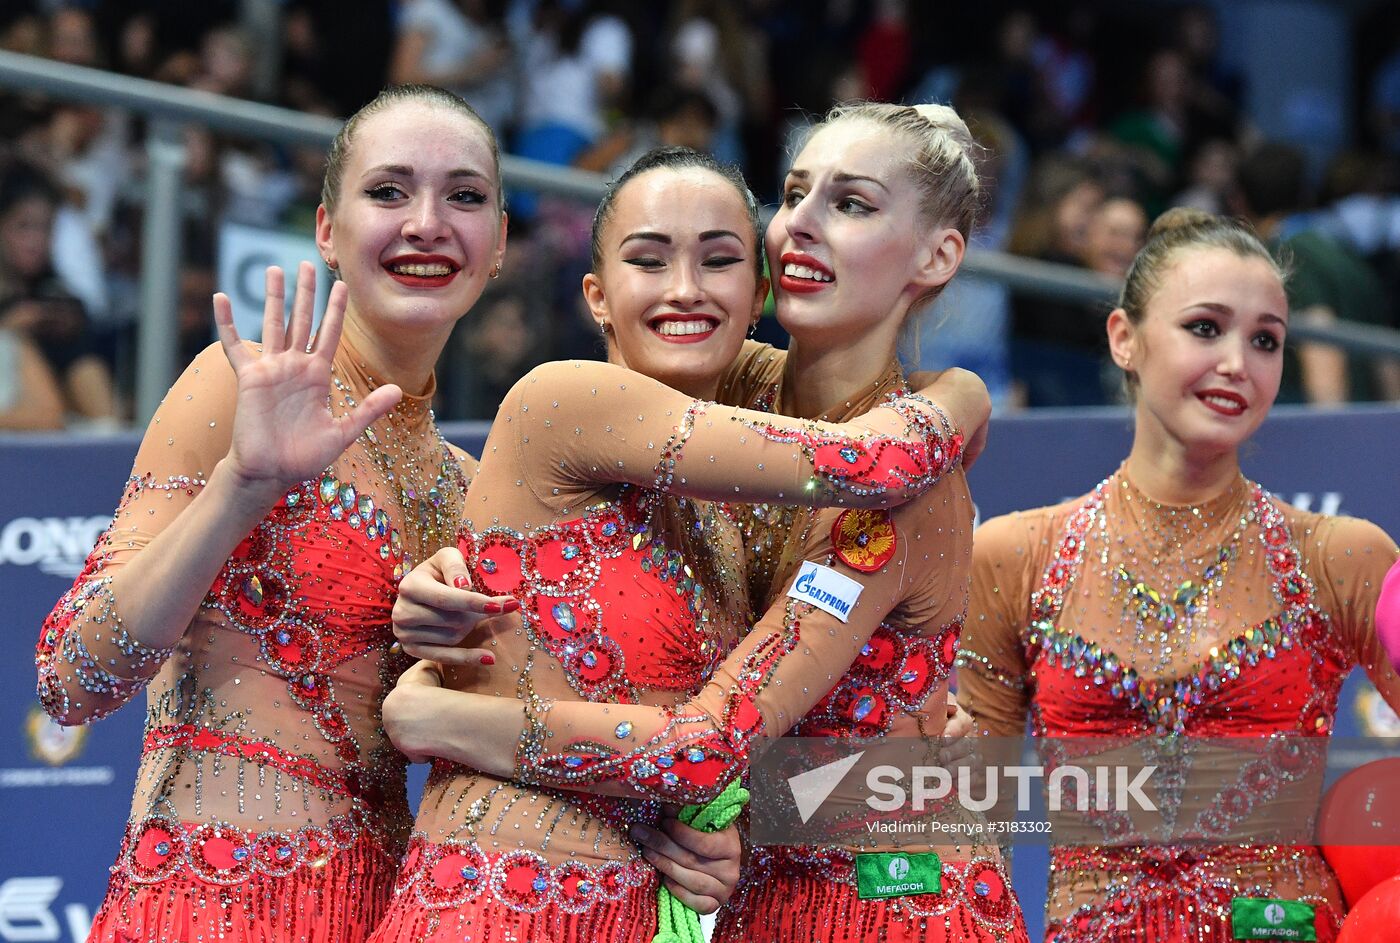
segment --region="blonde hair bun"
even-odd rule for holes
[[[1185,207],[1175,207],[1165,211],[1154,220],[1147,234],[1147,240],[1178,230],[1207,226],[1220,221],[1220,217],[1200,209]]]

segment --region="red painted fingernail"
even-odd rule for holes
[[[470,584],[469,578],[464,575],[462,576],[458,576],[453,579],[453,587],[460,589],[467,589]]]
[[[483,655],[481,658],[481,664],[489,666],[495,664],[495,660],[494,656],[488,653]]]
[[[508,613],[518,611],[521,605],[519,600],[515,599],[510,599],[505,602],[502,607],[502,611]]]
[[[489,614],[498,614],[504,611],[500,603],[489,602],[482,605],[482,612]]]

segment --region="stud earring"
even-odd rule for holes
[[[501,263],[497,262],[489,273],[489,278],[494,279],[500,276],[502,269]]]

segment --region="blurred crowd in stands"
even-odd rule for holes
[[[1249,120],[1246,82],[1218,56],[1218,24],[1209,5],[1077,3],[1041,5],[915,3],[911,0],[355,0],[149,0],[145,2],[9,0],[0,5],[0,48],[324,115],[347,115],[389,82],[430,82],[457,90],[493,125],[510,153],[612,174],[650,146],[672,142],[703,148],[742,166],[761,201],[777,202],[785,159],[809,117],[842,100],[945,101],[959,107],[985,148],[986,208],[973,244],[1122,277],[1156,213],[1183,204],[1245,217],[1291,261],[1294,317],[1395,326],[1400,288],[1400,14],[1363,16],[1367,52],[1357,60],[1355,145],[1322,166],[1289,145],[1265,140]],[[0,428],[118,427],[130,418],[139,292],[145,128],[136,115],[0,91]],[[488,418],[512,381],[541,359],[601,353],[578,301],[592,207],[530,193],[511,192],[512,231],[505,271],[450,344],[439,380],[441,418]],[[1103,307],[1012,294],[992,280],[965,273],[916,325],[908,359],[926,368],[955,363],[980,371],[1002,407],[1094,405],[1117,401],[1117,380],[1104,366]],[[186,128],[180,339],[184,360],[209,342],[219,228],[230,222],[310,235],[324,154]],[[1299,343],[1291,348],[1282,401],[1325,403],[1400,398],[1400,363]]]

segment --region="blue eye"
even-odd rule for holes
[[[385,202],[405,196],[404,191],[396,185],[387,183],[369,188],[364,192],[373,200]]]
[[[478,191],[470,189],[466,189],[453,194],[449,199],[455,202],[465,203],[473,205],[482,205],[486,203],[488,199],[486,195]]]

